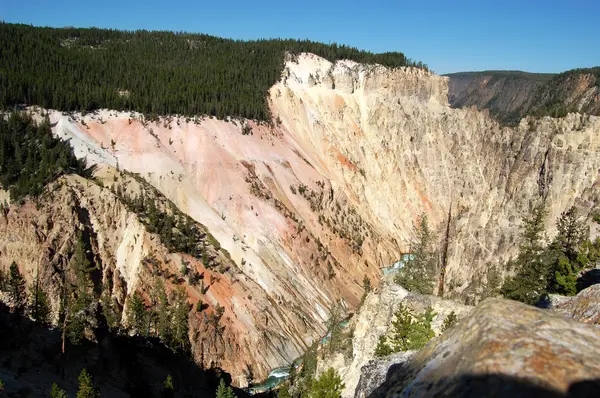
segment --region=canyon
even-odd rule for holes
[[[599,180],[600,164],[600,117],[571,113],[561,118],[524,118],[514,127],[503,126],[486,113],[472,108],[452,109],[448,102],[448,78],[415,68],[390,68],[347,61],[330,62],[310,53],[287,56],[281,79],[268,92],[268,102],[273,118],[270,123],[228,118],[161,116],[152,120],[138,113],[103,110],[85,114],[30,108],[38,118],[47,113],[55,136],[69,141],[77,156],[96,166],[93,180],[71,175],[63,177],[47,188],[47,200],[10,203],[0,223],[0,264],[5,268],[16,260],[29,283],[41,271],[56,310],[60,282],[53,264],[68,256],[78,228],[90,231],[92,249],[119,313],[125,315],[128,296],[140,291],[148,304],[154,278],[163,278],[168,291],[183,285],[191,304],[201,299],[209,308],[190,316],[190,341],[195,362],[205,367],[219,367],[232,374],[235,386],[245,386],[249,378],[264,379],[270,370],[290,363],[324,335],[332,306],[339,305],[349,314],[360,304],[365,276],[376,286],[383,270],[410,251],[413,224],[425,212],[444,250],[436,295],[469,305],[478,304],[490,287],[492,271],[504,279],[510,273],[505,264],[516,252],[521,220],[537,202],[544,200],[549,211],[545,226],[552,237],[556,218],[573,205],[590,224],[600,202]],[[133,195],[144,189],[193,218],[206,237],[211,256],[219,266],[210,269],[193,257],[170,252],[156,235],[151,233],[114,192],[118,186]],[[178,276],[183,262],[212,282],[206,292]],[[224,308],[220,329],[204,319],[220,307]]]

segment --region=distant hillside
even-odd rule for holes
[[[493,116],[504,122],[517,122],[531,107],[540,87],[544,86],[553,76],[552,74],[533,74],[517,71],[485,71],[481,72],[464,72],[446,75],[449,79],[449,102],[452,107],[458,108],[476,105],[478,109],[488,109]]]
[[[515,124],[523,117],[527,115],[544,116],[548,115],[556,117],[564,116],[569,112],[582,112],[596,115],[600,114],[600,106],[598,99],[600,80],[600,67],[585,69],[577,69],[558,74],[539,74],[516,71],[497,71],[465,72],[448,74],[449,80],[449,101],[451,106],[457,108],[476,105],[478,109],[488,109],[492,115],[502,122],[509,124]]]
[[[266,91],[279,80],[283,69],[285,53],[311,52],[332,61],[348,59],[363,63],[376,63],[391,67],[410,66],[427,67],[421,63],[412,61],[399,52],[376,54],[333,43],[329,45],[305,40],[277,40],[237,41],[201,34],[179,33],[163,31],[121,31],[104,29],[46,28],[0,23],[0,107],[9,108],[18,104],[38,105],[48,108],[67,111],[89,111],[100,108],[137,111],[147,114],[213,115],[222,118],[229,116],[266,120],[270,117],[266,103]]]

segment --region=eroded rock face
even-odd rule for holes
[[[566,297],[554,298],[553,301],[552,310],[568,318],[571,318],[582,322],[596,325],[600,325],[600,284],[595,284],[583,290],[574,297]]]
[[[5,271],[12,261],[16,261],[29,286],[39,274],[41,284],[50,297],[55,323],[58,313],[63,276],[72,272],[69,263],[79,234],[82,230],[95,264],[100,270],[92,275],[97,295],[94,307],[100,306],[100,292],[110,297],[122,325],[128,326],[127,312],[128,298],[136,291],[141,293],[147,307],[152,308],[159,279],[163,284],[168,296],[174,289],[183,287],[187,293],[190,309],[189,334],[192,354],[197,364],[205,368],[219,367],[231,372],[235,383],[242,386],[246,381],[245,374],[250,367],[258,379],[267,374],[274,363],[300,356],[304,349],[303,337],[321,334],[319,329],[303,322],[294,311],[283,312],[275,305],[265,310],[264,305],[270,301],[262,288],[239,271],[223,252],[206,242],[208,257],[228,271],[219,272],[217,268],[208,269],[200,260],[188,255],[169,252],[157,234],[149,233],[140,221],[111,189],[113,184],[125,188],[130,194],[138,190],[136,180],[125,176],[110,167],[102,167],[96,171],[95,181],[72,175],[64,177],[49,185],[37,204],[28,200],[22,205],[14,204],[4,210],[0,217],[0,265]],[[181,266],[185,262],[191,271],[196,271],[203,276],[202,285],[192,283],[181,275]],[[217,325],[211,320],[218,305],[223,308],[223,315]],[[197,311],[195,304],[202,299],[203,311]],[[148,200],[158,200],[150,196]]]
[[[586,218],[599,202],[598,191],[593,188],[598,182],[600,163],[600,147],[594,138],[600,131],[600,118],[571,114],[561,119],[523,119],[517,128],[504,128],[484,114],[473,109],[450,109],[447,99],[447,78],[411,68],[389,69],[346,62],[331,63],[310,54],[287,62],[282,82],[271,88],[272,109],[295,140],[302,154],[322,173],[331,179],[333,188],[345,191],[361,216],[381,235],[397,242],[399,251],[408,251],[412,225],[422,212],[426,213],[442,239],[449,234],[445,275],[438,292],[448,296],[476,302],[486,288],[488,270],[495,265],[503,266],[516,251],[516,242],[522,217],[529,213],[532,203],[545,199],[549,210],[546,226],[552,236],[556,217],[574,204]]]
[[[371,397],[424,397],[428,396],[451,397],[470,397],[491,396],[495,397],[572,396],[594,396],[600,389],[600,330],[592,326],[559,317],[546,310],[541,310],[516,302],[498,299],[487,299],[459,324],[431,342],[408,362],[389,369],[386,382],[375,390]]]

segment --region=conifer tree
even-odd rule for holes
[[[26,284],[17,264],[13,261],[10,266],[8,283],[9,287],[8,294],[9,292],[9,297],[14,306],[17,311],[22,311],[23,308],[26,302]]]
[[[89,310],[94,301],[93,290],[93,283],[90,276],[90,272],[94,269],[87,256],[87,250],[81,232],[77,232],[74,252],[69,264],[74,275],[74,279],[70,281],[66,279],[61,302],[61,316],[63,327],[66,335],[73,344],[79,344],[84,337],[85,331],[91,327]]]
[[[540,203],[534,207],[531,214],[523,219],[523,225],[520,239],[519,254],[512,264],[517,271],[514,277],[507,279],[502,287],[501,292],[505,297],[531,304],[536,303],[542,295],[546,293],[548,270],[548,265],[543,256],[545,248],[545,242],[544,225],[546,214],[545,203]]]
[[[330,368],[321,375],[321,376],[312,383],[308,396],[311,398],[340,398],[343,390],[345,386],[341,378],[333,368]]]
[[[190,307],[187,301],[187,295],[184,288],[178,288],[173,295],[173,315],[171,325],[172,323],[172,343],[175,348],[184,352],[189,351],[189,329],[188,322]]]
[[[129,299],[128,314],[128,321],[131,328],[137,333],[142,335],[146,335],[147,319],[147,313],[145,305],[143,300],[140,294],[136,291]]]
[[[418,222],[413,228],[413,237],[411,243],[411,252],[408,260],[404,266],[398,273],[395,279],[396,282],[408,290],[424,294],[432,294],[434,289],[435,277],[437,269],[437,251],[434,247],[436,237],[433,231],[430,229],[427,216],[423,212]]]
[[[39,272],[33,284],[30,288],[30,299],[29,308],[30,314],[34,321],[40,324],[44,325],[50,323],[50,314],[51,312],[49,300],[47,295],[43,288],[40,284],[39,277]]]
[[[96,398],[100,396],[94,387],[91,376],[84,367],[81,372],[78,378],[79,386],[76,397],[79,398]]]
[[[235,398],[232,387],[226,385],[224,379],[221,379],[218,387],[216,393],[216,398]]]
[[[62,389],[55,383],[54,382],[51,388],[51,392],[50,394],[51,398],[68,398],[66,392]]]

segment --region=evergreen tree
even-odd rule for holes
[[[376,355],[381,356],[385,356],[396,352],[420,349],[426,345],[435,335],[431,327],[432,320],[436,315],[431,307],[427,308],[424,314],[416,315],[401,303],[393,316],[395,316],[387,342],[385,336],[381,336],[376,351]]]
[[[4,270],[0,268],[0,291],[4,291],[6,290],[7,278]]]
[[[169,373],[166,378],[163,384],[163,396],[166,397],[170,397],[174,396],[174,390],[175,390],[172,377]]]
[[[167,296],[163,282],[159,279],[156,279],[155,292],[157,296],[157,331],[160,338],[166,345],[170,346],[172,341],[171,312]]]
[[[81,372],[78,378],[79,386],[76,397],[79,398],[96,398],[100,396],[94,387],[91,376],[84,367]]]
[[[587,240],[589,236],[589,231],[582,220],[579,219],[575,207],[571,207],[570,209],[562,213],[556,224],[557,230],[558,232],[555,240],[559,244],[561,249],[569,261],[575,261],[581,244]]]
[[[114,331],[119,329],[121,322],[121,312],[119,307],[110,293],[109,289],[105,289],[102,294],[100,300],[102,308],[102,312],[106,320],[107,325],[110,331]]]
[[[393,353],[394,353],[394,351],[387,342],[386,340],[386,336],[382,334],[379,338],[378,343],[375,350],[375,353],[374,353],[376,357],[384,357]]]
[[[51,398],[67,398],[67,396],[66,392],[62,389],[55,383],[53,383],[50,394]]]
[[[216,398],[235,398],[232,387],[226,385],[224,380],[222,379],[221,379],[218,387],[216,393]]]
[[[398,273],[395,279],[396,282],[408,290],[424,294],[432,294],[434,287],[438,256],[434,246],[436,237],[432,230],[430,229],[427,216],[423,213],[420,217],[419,222],[413,227],[413,238],[411,244],[412,253],[405,265]]]
[[[588,241],[589,231],[582,220],[579,220],[575,208],[571,207],[570,209],[562,213],[556,224],[558,232],[553,242],[548,249],[547,257],[551,267],[549,274],[547,291],[569,296],[575,295],[577,292],[576,284],[579,273],[582,269],[588,266],[589,260],[586,255],[585,250],[581,250],[583,245]]]
[[[91,328],[91,319],[92,315],[89,313],[94,300],[93,289],[94,287],[91,279],[90,272],[95,269],[91,264],[88,258],[86,245],[80,232],[78,232],[73,255],[70,261],[70,267],[73,271],[74,279],[71,283],[67,282],[64,291],[64,295],[61,308],[64,328],[67,336],[72,344],[79,344],[84,337],[85,331]]]
[[[17,311],[21,311],[26,303],[26,284],[17,264],[13,261],[10,266],[9,273],[9,279],[8,283],[9,287],[8,294],[9,292],[9,297],[14,306]]]
[[[363,296],[362,294],[360,305],[362,305],[368,294],[371,290],[372,288],[370,279],[365,275],[363,279]]]
[[[290,393],[289,386],[287,382],[285,382],[278,388],[277,393],[277,398],[292,398],[292,396]]]
[[[312,383],[308,396],[311,398],[340,398],[343,390],[345,386],[341,378],[333,368],[330,368],[321,375],[321,376]]]
[[[142,335],[146,335],[147,325],[147,313],[145,304],[141,296],[138,292],[134,292],[134,293],[129,299],[129,304],[128,308],[127,317],[130,327],[137,333]]]
[[[530,217],[524,217],[519,249],[519,254],[512,264],[517,271],[515,276],[506,280],[501,290],[502,295],[508,298],[524,302],[530,304],[535,304],[546,291],[548,272],[548,264],[544,257],[544,223],[546,215],[545,204],[542,203],[534,207]]]
[[[441,331],[444,332],[448,330],[457,324],[458,320],[458,317],[457,317],[455,312],[453,310],[444,320],[443,324],[442,325]]]
[[[38,274],[35,279],[34,283],[30,288],[30,302],[29,304],[31,317],[33,318],[35,322],[45,325],[50,323],[50,315],[51,311],[50,307],[50,303],[47,295],[43,288],[41,287]]]
[[[184,288],[179,288],[173,293],[173,303],[174,301],[172,323],[172,343],[175,348],[184,352],[189,351],[189,336],[188,321],[190,306],[187,301],[187,295]]]

